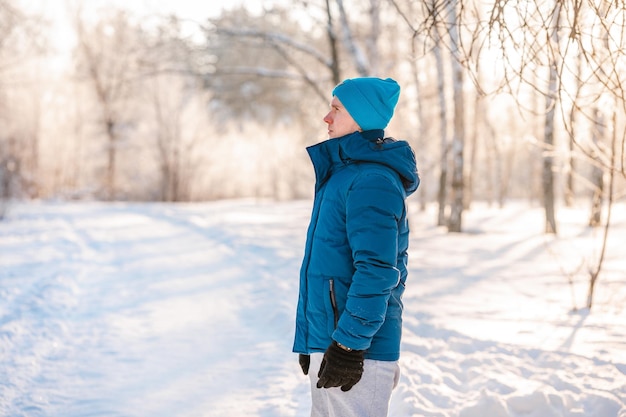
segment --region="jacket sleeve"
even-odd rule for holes
[[[369,347],[372,339],[384,322],[387,310],[388,300],[392,291],[399,283],[400,273],[396,266],[398,250],[398,221],[405,210],[404,193],[390,177],[381,173],[374,172],[360,175],[350,189],[346,198],[346,229],[349,243],[352,253],[355,271],[348,291],[345,309],[342,313],[332,337],[338,342],[354,349],[363,350]]]

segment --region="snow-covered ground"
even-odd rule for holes
[[[0,227],[0,416],[148,416],[152,417],[193,416],[308,416],[310,390],[291,349],[299,268],[311,201],[279,203],[244,201],[225,201],[205,204],[169,204],[39,203],[14,204]],[[626,417],[626,203],[616,206],[604,274],[598,282],[593,310],[585,310],[588,264],[599,256],[598,233],[585,227],[586,208],[559,209],[559,237],[545,236],[542,209],[513,202],[502,210],[477,204],[464,216],[466,234],[450,234],[434,225],[434,211],[413,211],[409,280],[406,295],[401,381],[392,398],[390,416],[503,417]]]

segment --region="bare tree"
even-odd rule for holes
[[[326,62],[329,69],[332,75],[332,81],[335,86],[341,82],[341,76],[339,62],[339,49],[337,36],[332,12],[330,0],[325,0],[326,24],[326,32],[330,54],[330,60]]]
[[[328,102],[328,97],[323,86],[330,80],[337,83],[341,76],[339,63],[340,45],[330,4],[326,11],[325,29],[326,39],[313,37],[309,34],[305,34],[290,17],[288,11],[283,9],[273,9],[271,14],[280,16],[281,23],[280,30],[276,29],[268,15],[259,17],[244,9],[240,9],[224,12],[218,19],[214,19],[206,29],[208,46],[206,51],[218,58],[213,71],[206,75],[210,86],[216,94],[215,99],[226,100],[224,103],[234,108],[239,104],[228,99],[231,92],[236,91],[235,97],[241,93],[233,88],[244,83],[257,86],[253,89],[264,96],[263,100],[269,104],[273,101],[266,92],[270,91],[275,92],[278,85],[285,82],[298,83],[311,89],[322,102]],[[330,55],[324,50],[324,46],[328,46]],[[287,107],[293,109],[291,102]]]
[[[207,125],[202,123],[207,117],[204,106],[207,100],[203,91],[196,83],[196,79],[173,74],[158,74],[144,81],[144,92],[148,97],[150,105],[150,111],[146,113],[152,116],[151,124],[155,143],[156,158],[161,178],[160,183],[160,200],[169,202],[182,201],[189,201],[192,197],[192,184],[199,171],[199,165],[196,160],[196,153],[202,139],[211,134],[205,128],[203,133],[201,128]]]
[[[608,242],[608,236],[610,229],[614,198],[615,198],[615,181],[619,171],[616,169],[610,169],[608,173],[607,208],[607,214],[605,223],[603,229],[603,234],[601,243],[600,254],[594,265],[589,266],[589,283],[586,307],[592,309],[595,287],[598,279],[603,268]],[[616,129],[613,129],[610,142],[609,156],[609,166],[613,167],[617,167],[617,159],[619,155],[623,155],[625,135],[619,136]],[[614,110],[612,120],[613,126],[617,126],[617,112]],[[617,109],[617,103],[614,103],[614,109]],[[621,145],[621,151],[618,149]]]
[[[451,61],[452,65],[452,70],[454,114],[452,149],[452,158],[453,162],[451,210],[448,222],[448,230],[451,232],[462,232],[462,216],[464,205],[465,178],[464,173],[465,161],[464,157],[465,145],[464,69],[462,65],[463,53],[461,49],[460,30],[457,24],[457,11],[460,7],[460,3],[456,1],[452,1],[447,4],[447,14],[449,29],[449,33],[453,58]]]
[[[75,15],[74,22],[78,38],[78,59],[79,77],[85,80],[91,87],[98,106],[96,122],[100,127],[106,139],[106,166],[104,178],[104,195],[106,199],[113,200],[117,198],[117,189],[118,153],[121,142],[126,136],[131,128],[132,122],[128,106],[138,74],[138,45],[136,41],[138,34],[138,28],[130,23],[127,14],[122,11],[117,11],[108,18],[99,21],[90,29],[79,11]]]
[[[438,225],[447,224],[449,232],[460,232],[462,228],[462,217],[465,201],[465,115],[464,80],[466,53],[462,43],[462,37],[460,25],[462,10],[462,3],[455,0],[441,2],[435,1],[425,2],[422,6],[424,10],[421,22],[417,27],[410,24],[410,20],[396,1],[390,1],[408,24],[415,35],[424,33],[433,41],[432,51],[434,55],[437,68],[436,74],[437,78],[441,130],[440,143],[440,167],[438,201]],[[448,123],[446,90],[444,60],[442,54],[445,50],[449,53],[453,110],[452,115],[452,138],[451,143],[448,137],[447,128]],[[451,181],[451,189],[450,214],[446,221],[445,215],[448,190],[448,169],[451,163],[452,170]]]
[[[440,139],[440,167],[438,193],[437,195],[438,207],[437,225],[442,226],[446,225],[446,214],[448,185],[449,153],[450,147],[448,133],[448,117],[446,93],[446,87],[443,54],[444,49],[442,35],[441,33],[443,29],[436,23],[433,28],[434,44],[433,52],[436,65],[437,83],[437,92],[439,111]],[[436,4],[434,0],[430,3],[433,11]]]
[[[602,212],[604,193],[605,189],[604,184],[604,171],[602,163],[596,149],[599,149],[605,135],[605,123],[603,115],[599,109],[595,109],[594,114],[594,122],[591,129],[592,142],[594,146],[590,152],[592,155],[596,155],[591,167],[591,173],[590,184],[592,188],[592,197],[590,214],[588,224],[592,227],[596,227],[602,225]]]
[[[348,52],[352,59],[357,72],[361,77],[372,75],[373,71],[372,66],[378,54],[377,47],[377,41],[379,30],[379,0],[370,0],[371,11],[372,29],[368,38],[371,42],[367,43],[369,47],[367,51],[372,55],[372,59],[368,59],[366,54],[356,41],[346,12],[343,0],[336,0],[339,9],[340,21],[340,26],[342,30],[344,43]]]
[[[542,185],[545,214],[545,232],[556,233],[554,178],[555,122],[558,94],[561,84],[559,69],[561,58],[559,46],[559,30],[560,2],[533,4],[524,11],[515,8],[509,9],[510,5],[500,2],[495,2],[490,14],[489,29],[492,39],[497,39],[500,53],[505,66],[505,86],[513,91],[519,80],[544,94],[545,100],[542,147],[543,151]],[[535,84],[537,71],[546,71],[547,77],[540,77],[546,80],[545,86]]]
[[[241,57],[240,62],[224,65],[224,58],[220,53],[215,54],[221,57],[212,75],[214,79],[228,77],[255,77],[257,85],[264,83],[258,78],[271,78],[301,84],[313,91],[324,103],[328,102],[328,87],[337,85],[346,75],[379,76],[393,63],[385,62],[380,49],[381,38],[385,34],[381,0],[370,0],[362,7],[346,7],[345,0],[325,0],[321,1],[297,1],[288,10],[278,6],[267,9],[263,16],[254,16],[242,8],[225,12],[217,19],[213,19],[207,30],[212,44],[227,43],[231,46],[233,41],[241,48],[253,48],[257,51],[263,51],[263,59],[249,59],[257,54],[251,52]],[[292,19],[295,7],[300,7],[311,22],[304,28]],[[273,23],[276,16],[280,16],[280,28]],[[271,56],[279,56],[282,62],[272,60]],[[219,37],[229,37],[230,41],[220,41]]]
[[[569,154],[576,154],[591,163],[592,207],[589,225],[601,226],[605,194],[608,214],[612,208],[615,175],[624,175],[624,137],[615,133],[623,130],[623,121],[626,116],[624,87],[626,75],[620,62],[626,42],[623,6],[620,2],[596,2],[579,0],[574,2],[532,3],[523,9],[516,7],[518,2],[495,2],[491,14],[490,29],[497,29],[504,60],[507,64],[508,86],[513,79],[531,86],[546,95],[546,122],[544,126],[544,204],[546,208],[546,232],[555,233],[553,176],[556,171],[553,158],[556,154],[555,131],[555,118],[559,111],[568,134]],[[610,222],[610,213],[604,224],[604,238],[601,244],[601,255],[589,269],[590,281],[587,305],[591,307],[594,287],[602,269]],[[538,70],[545,70],[548,75],[544,89],[533,81],[528,72],[536,74]],[[586,120],[591,127],[591,135],[586,135],[577,119]],[[606,132],[612,132],[610,144],[606,144]],[[604,182],[605,176],[609,177],[609,187]],[[598,103],[612,103],[608,107]],[[568,112],[564,103],[570,103]],[[524,36],[515,37],[520,31]],[[569,173],[574,172],[570,164]]]
[[[556,70],[555,63],[549,66],[549,82],[548,87],[549,91],[546,97],[546,108],[544,128],[544,148],[542,178],[543,200],[545,215],[545,233],[557,234],[557,229],[555,213],[554,169],[554,148],[555,98],[557,85]]]
[[[37,67],[34,59],[43,53],[45,42],[40,33],[43,26],[40,17],[26,14],[12,0],[0,0],[0,219],[4,214],[8,199],[22,195],[35,195],[37,191],[36,183],[38,156],[38,126],[40,118],[38,96],[32,93],[37,90],[33,78],[33,69]]]
[[[574,134],[577,130],[577,109],[576,104],[579,100],[582,89],[581,72],[583,56],[579,55],[574,58],[575,62],[575,67],[574,71],[575,77],[574,81],[575,85],[572,101],[574,103],[569,110],[569,118],[568,143],[566,161],[566,176],[564,194],[564,201],[567,207],[573,207],[575,195],[575,177],[576,169],[575,146],[575,139]]]

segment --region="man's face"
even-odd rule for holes
[[[331,108],[329,112],[324,118],[324,122],[328,124],[328,136],[330,139],[339,137],[361,130],[359,126],[341,103],[337,97],[333,97],[330,106]]]

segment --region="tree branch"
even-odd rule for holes
[[[332,62],[322,53],[310,45],[298,41],[282,33],[268,32],[260,30],[251,29],[221,28],[217,27],[216,30],[218,34],[226,35],[236,37],[243,37],[261,39],[268,41],[274,44],[282,44],[311,56],[326,67],[332,68]]]

